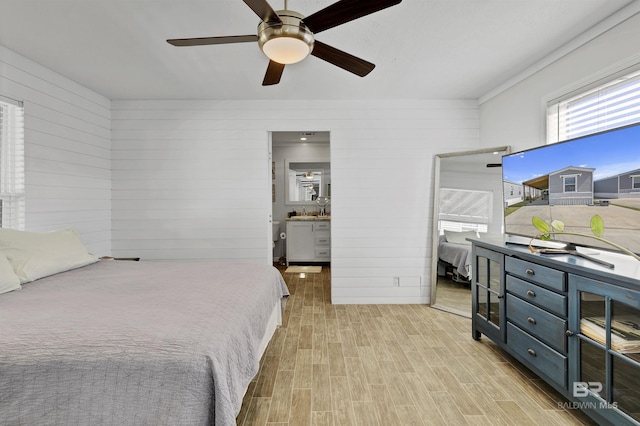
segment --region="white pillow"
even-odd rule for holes
[[[444,233],[448,243],[453,243],[458,244],[471,245],[471,242],[465,240],[468,238],[478,238],[477,231],[472,231],[458,232],[445,230]]]
[[[6,257],[0,252],[0,294],[16,290],[21,288],[20,279],[16,275],[11,265]]]
[[[98,261],[97,257],[88,253],[80,238],[79,234],[73,227],[49,232],[33,232],[8,229],[0,229],[0,248],[11,264],[15,273],[23,284],[28,282],[47,276],[84,266]]]

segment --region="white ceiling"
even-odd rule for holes
[[[629,0],[405,0],[398,5],[318,34],[318,40],[377,64],[368,77],[360,78],[312,56],[297,64],[286,66],[280,85],[261,87],[268,60],[254,43],[176,48],[165,42],[169,38],[239,35],[255,34],[259,18],[242,0],[0,0],[0,44],[41,64],[111,99],[433,99],[441,98],[476,99],[494,89],[633,1]],[[288,0],[288,8],[307,16],[331,4],[335,0]],[[275,11],[284,8],[284,0],[270,0]]]

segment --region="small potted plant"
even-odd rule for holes
[[[532,225],[542,233],[531,239],[529,245],[530,252],[534,253],[538,251],[532,244],[535,238],[546,241],[551,240],[552,235],[569,235],[590,238],[594,239],[609,245],[617,249],[639,261],[640,257],[626,248],[604,238],[604,220],[597,214],[590,219],[590,229],[594,235],[576,232],[565,231],[565,226],[563,222],[559,220],[553,220],[550,224],[540,217],[532,217]]]

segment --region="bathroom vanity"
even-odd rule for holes
[[[286,226],[286,251],[288,263],[325,263],[330,262],[331,236],[330,229],[331,224],[329,216],[294,216],[287,219]]]

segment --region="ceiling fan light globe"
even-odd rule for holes
[[[276,62],[282,64],[292,64],[300,61],[307,57],[310,54],[311,50],[310,46],[305,42],[297,38],[283,36],[270,39],[261,47],[267,57]]]
[[[297,12],[286,10],[281,10],[276,12],[282,21],[282,23],[277,23],[261,22],[258,27],[258,42],[259,46],[265,55],[273,61],[284,65],[291,64],[301,61],[309,55],[313,49],[314,41],[313,33],[306,27],[302,21],[303,16]]]

